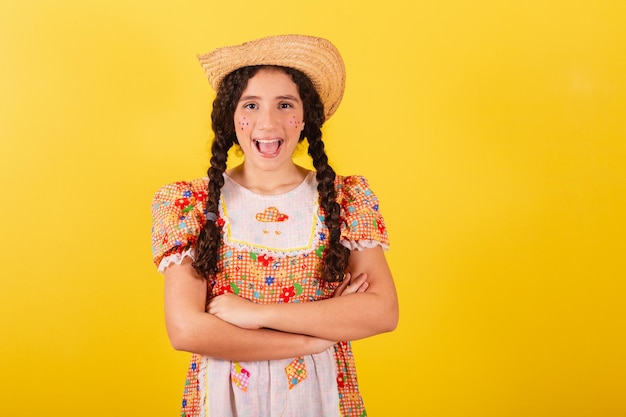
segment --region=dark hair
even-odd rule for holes
[[[350,251],[340,243],[340,206],[336,201],[336,195],[334,183],[336,174],[329,164],[322,139],[321,128],[325,120],[324,108],[318,93],[309,78],[301,72],[292,68],[272,66],[252,66],[240,68],[227,75],[221,83],[213,104],[212,125],[215,136],[212,146],[212,155],[208,172],[209,179],[206,212],[218,214],[218,206],[224,181],[223,174],[226,169],[228,150],[237,142],[234,123],[234,113],[238,102],[248,82],[261,68],[275,68],[288,74],[297,86],[303,105],[305,124],[299,140],[306,138],[309,144],[308,152],[312,159],[318,183],[319,202],[325,224],[329,231],[328,242],[323,255],[320,273],[323,280],[330,282],[342,281]],[[206,278],[218,272],[218,251],[221,244],[221,230],[215,221],[208,220],[199,235],[196,248],[196,259],[193,265],[199,274]]]

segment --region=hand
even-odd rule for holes
[[[367,281],[367,275],[363,273],[359,275],[353,279],[350,273],[346,273],[343,281],[341,285],[335,290],[333,294],[333,298],[356,293],[362,293],[367,291],[369,284]]]
[[[214,315],[223,320],[238,327],[246,329],[258,329],[262,327],[259,322],[259,310],[262,306],[254,303],[228,292],[227,294],[219,295],[210,300],[207,307],[207,312]]]

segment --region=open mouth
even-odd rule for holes
[[[253,140],[253,141],[257,149],[262,156],[275,156],[279,151],[284,141],[281,139],[261,139],[257,140]]]

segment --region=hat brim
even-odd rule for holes
[[[326,39],[303,35],[278,35],[259,39],[244,43],[240,45],[223,47],[203,55],[197,56],[212,87],[217,91],[224,77],[235,70],[246,66],[273,65],[293,68],[302,72],[311,80],[319,95],[323,104],[326,119],[330,118],[341,102],[345,88],[345,65],[336,47]]]

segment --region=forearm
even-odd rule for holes
[[[380,247],[351,252],[347,270],[356,278],[362,274],[366,276],[369,285],[366,292],[358,293],[307,303],[282,304],[263,306],[260,316],[261,326],[288,332],[298,333],[336,340],[355,340],[394,330],[398,320],[398,305],[397,296],[391,273],[385,259],[383,250]]]
[[[301,303],[266,305],[260,310],[259,321],[260,326],[287,332],[305,334],[331,340],[355,340],[386,332],[392,331],[397,325],[398,310],[397,303],[381,298],[380,294],[359,293],[341,297],[306,303]]]
[[[292,334],[270,329],[248,330],[233,325],[205,311],[206,297],[206,281],[199,277],[191,265],[190,259],[186,258],[180,265],[173,264],[165,270],[165,295],[164,299],[166,328],[172,345],[176,349],[223,359],[247,361],[297,357],[306,354],[318,353],[332,346],[333,342],[298,334]]]
[[[391,275],[381,248],[376,248],[351,254],[348,270],[355,277],[354,286],[360,288],[366,278],[366,291],[341,290],[341,296],[310,302],[270,304],[257,304],[243,300],[232,294],[219,295],[210,301],[208,311],[217,317],[242,328],[252,329],[261,328],[269,328],[286,332],[309,335],[329,340],[354,340],[393,330],[397,326],[398,314],[397,296]],[[347,282],[340,287],[346,288]]]
[[[175,349],[227,360],[248,361],[280,359],[290,358],[308,354],[318,353],[331,346],[332,342],[304,335],[284,332],[269,329],[247,330],[230,324],[208,313],[198,313],[188,318],[184,324],[180,325],[169,324],[167,328],[171,344]]]

